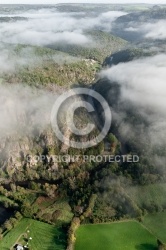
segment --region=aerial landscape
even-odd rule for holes
[[[69,3],[40,4],[6,4],[2,1],[0,5],[0,131],[0,250],[158,250],[166,250],[166,54],[166,2],[162,4],[153,1],[148,3],[131,2],[125,3],[107,3],[86,1]]]

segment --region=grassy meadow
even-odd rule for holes
[[[77,238],[75,246],[75,250],[111,250],[109,249],[116,250],[157,250],[157,241],[155,237],[143,226],[139,223],[134,221],[129,221],[127,222],[120,222],[108,224],[85,225],[83,225],[77,230],[76,237]]]
[[[30,219],[25,218],[20,221],[16,227],[6,234],[2,240],[0,242],[0,249],[2,250],[13,249],[12,247],[17,243],[24,245],[27,243],[27,238],[28,240],[31,236],[32,238],[33,239],[28,241],[29,248],[35,250],[64,250],[66,247],[66,238],[65,233],[63,233],[61,229],[51,225],[41,222]]]
[[[144,223],[144,224],[148,229],[149,230],[158,238],[163,242],[166,243],[166,212],[161,212],[159,213],[149,214],[145,216],[143,223]]]

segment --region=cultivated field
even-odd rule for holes
[[[65,234],[58,228],[48,224],[30,219],[25,219],[25,218],[20,221],[18,225],[8,233],[5,235],[2,241],[0,241],[0,249],[2,250],[6,250],[13,249],[13,244],[14,246],[17,242],[18,243],[25,245],[27,243],[27,239],[32,238],[32,240],[28,240],[28,244],[30,248],[30,249],[37,250],[50,250],[48,249],[57,250],[64,250],[65,248],[66,239],[65,238]]]
[[[162,241],[165,243],[166,243],[166,212],[162,212],[160,213],[150,214],[146,216],[145,215],[144,221],[145,222],[143,222],[146,227],[157,237]]]
[[[77,238],[75,248],[75,250],[111,250],[109,249],[116,250],[157,250],[157,242],[155,237],[147,230],[143,226],[137,222],[130,221],[128,222],[123,222],[107,224],[87,225],[83,225],[78,229],[76,234]]]

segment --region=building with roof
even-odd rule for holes
[[[22,245],[18,244],[17,243],[14,247],[14,250],[24,250],[24,247]]]

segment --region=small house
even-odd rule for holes
[[[14,250],[24,250],[24,247],[22,245],[18,244],[17,243],[14,247]]]

